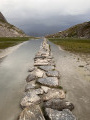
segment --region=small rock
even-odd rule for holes
[[[26,93],[27,94],[23,97],[25,98],[22,98],[21,103],[20,103],[22,107],[27,107],[33,104],[39,104],[40,102],[40,97],[38,95],[37,96],[35,92],[30,92]]]
[[[65,94],[63,90],[57,89],[53,89],[55,88],[48,90],[48,93],[43,95],[43,101],[47,101],[51,99],[56,98],[64,99],[65,98]]]
[[[49,77],[58,77],[59,79],[59,72],[57,71],[49,71],[45,73],[47,74],[46,75]]]
[[[60,111],[64,109],[74,110],[72,109],[74,109],[74,105],[71,103],[65,100],[57,99],[52,99],[50,100],[46,102],[45,101],[44,107],[47,108],[55,109]]]
[[[36,68],[32,67],[30,68],[29,68],[28,72],[30,72],[34,71],[34,69]]]
[[[48,60],[46,59],[37,59],[36,58],[35,63],[48,63]]]
[[[84,65],[79,65],[79,67],[84,67]]]
[[[19,120],[45,120],[45,119],[41,110],[39,106],[40,105],[31,105],[31,106],[24,109],[21,113],[19,117]]]
[[[28,83],[25,88],[25,91],[29,91],[29,89],[33,89],[37,86],[33,83]]]
[[[52,56],[48,56],[49,60],[50,59],[54,58]]]
[[[31,74],[27,76],[26,81],[27,82],[29,82],[36,79],[36,76],[35,75],[31,73]]]
[[[39,58],[41,59],[35,59],[34,64],[34,66],[44,66],[52,64],[55,64],[54,61],[48,58],[43,59]]]
[[[37,56],[47,57],[51,54],[47,51],[46,53],[46,50],[43,49],[39,51],[36,55]]]
[[[53,66],[39,66],[39,68],[45,71],[50,71],[55,69],[55,67]]]
[[[36,81],[39,83],[43,85],[49,86],[52,87],[57,87],[59,85],[57,77],[48,77],[44,78],[40,78]]]
[[[47,117],[51,120],[76,120],[76,118],[72,113],[70,110],[66,109],[62,110],[64,111],[59,111],[48,108],[46,108],[45,112],[46,110],[46,117]]]
[[[32,89],[33,88],[29,89],[27,89],[29,90],[25,92],[35,92],[36,95],[42,95],[44,92],[42,88]]]
[[[39,77],[43,77],[44,73],[42,70],[38,69],[36,69],[35,72],[35,76],[41,78]]]
[[[45,59],[47,57],[44,56],[36,55],[34,59],[34,60],[39,59]]]
[[[34,66],[39,66],[48,65],[50,63],[46,62],[36,62],[35,61]]]
[[[35,93],[38,95],[42,95],[44,93],[43,89],[39,88],[37,89],[35,89]]]
[[[45,93],[48,93],[48,91],[50,88],[45,86],[41,86],[41,87]]]

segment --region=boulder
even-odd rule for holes
[[[45,120],[45,119],[41,110],[39,106],[40,105],[31,105],[31,106],[24,109],[21,113],[19,117],[19,120]]]
[[[76,118],[72,113],[70,110],[66,109],[65,109],[62,111],[58,111],[53,109],[47,108],[45,109],[46,115],[47,118],[48,116],[49,120],[76,120]]]
[[[27,76],[26,81],[27,82],[29,82],[36,79],[36,76],[35,75],[31,73],[31,74]]]
[[[40,78],[36,81],[39,83],[43,85],[45,85],[51,87],[57,87],[59,85],[59,81],[58,81],[57,77],[48,77],[44,78]]]
[[[65,100],[59,99],[55,99],[57,98],[53,99],[52,99],[44,103],[44,107],[47,108],[55,109],[61,111],[64,109],[68,109],[72,111],[74,109],[74,105],[71,103]]]
[[[64,99],[65,98],[65,94],[63,90],[57,89],[51,88],[53,89],[49,89],[47,94],[44,94],[42,99],[44,100],[42,101],[47,101],[51,99],[57,98]]]
[[[40,102],[40,97],[38,95],[37,96],[35,92],[27,92],[25,96],[22,98],[21,103],[20,103],[22,107],[27,107],[33,104],[39,104]]]
[[[59,72],[57,71],[49,71],[45,73],[47,74],[46,75],[49,77],[58,77],[59,79]]]
[[[50,71],[55,69],[55,67],[53,66],[39,66],[40,69],[46,71]]]

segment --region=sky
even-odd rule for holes
[[[73,25],[85,22],[90,21],[90,0],[0,0],[0,10],[9,22],[14,25],[18,27],[23,30],[23,31],[29,35],[36,36],[41,36],[58,32],[66,29],[69,27],[73,26]]]

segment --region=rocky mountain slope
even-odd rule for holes
[[[0,37],[27,37],[27,35],[21,30],[13,25],[12,25],[9,23],[8,23],[6,19],[0,11]]]
[[[70,37],[83,38],[90,38],[90,20],[89,22],[81,23],[83,24],[78,24],[72,27],[71,27],[68,29],[64,31],[61,31],[57,33],[50,35],[49,35],[45,37],[55,38],[59,38]]]

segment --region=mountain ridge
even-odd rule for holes
[[[90,38],[90,21],[86,22],[79,24],[73,26],[63,31],[61,31],[57,33],[46,36],[48,38],[64,38],[69,37],[82,38]]]
[[[2,13],[0,11],[0,37],[28,37],[23,31],[13,25],[9,23],[8,22]]]

